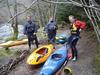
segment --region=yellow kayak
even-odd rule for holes
[[[27,43],[28,39],[24,39],[22,40],[10,41],[0,44],[0,47],[10,47],[19,45]]]
[[[51,43],[50,45],[46,45],[42,46],[41,47],[36,49],[36,50],[32,52],[30,56],[29,56],[27,60],[27,64],[32,65],[37,65],[45,62],[50,55],[54,52],[54,47]]]

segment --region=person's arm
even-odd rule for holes
[[[35,30],[34,33],[37,33],[37,27],[35,23],[34,26]]]
[[[55,21],[56,30],[58,30],[58,27],[56,22]]]

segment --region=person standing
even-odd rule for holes
[[[48,41],[53,44],[55,43],[55,39],[57,28],[58,28],[56,23],[53,18],[50,18],[49,22],[48,23],[45,28],[45,30],[47,33],[48,37]]]
[[[81,30],[85,28],[86,27],[86,23],[81,21],[74,18],[74,16],[70,15],[69,18],[69,20],[71,24],[69,25],[71,25],[70,28],[71,35],[68,40],[68,44],[70,45],[72,53],[72,60],[75,61],[77,60],[78,56],[78,52],[76,46],[78,41],[80,37],[80,34]]]
[[[33,22],[32,21],[31,16],[28,16],[27,19],[27,21],[24,26],[24,35],[26,35],[28,39],[28,43],[29,49],[31,49],[31,45],[35,39],[36,48],[37,47],[38,49],[38,40],[36,35],[37,29],[36,24]]]

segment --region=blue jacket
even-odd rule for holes
[[[45,28],[45,30],[47,33],[56,31],[58,29],[57,25],[55,21],[49,21]]]
[[[27,21],[24,26],[24,34],[27,35],[34,35],[32,34],[37,32],[37,28],[35,24],[31,21]]]

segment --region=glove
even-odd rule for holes
[[[83,29],[79,29],[79,32],[83,31],[81,30]]]
[[[32,33],[35,35],[36,35],[36,33]]]

